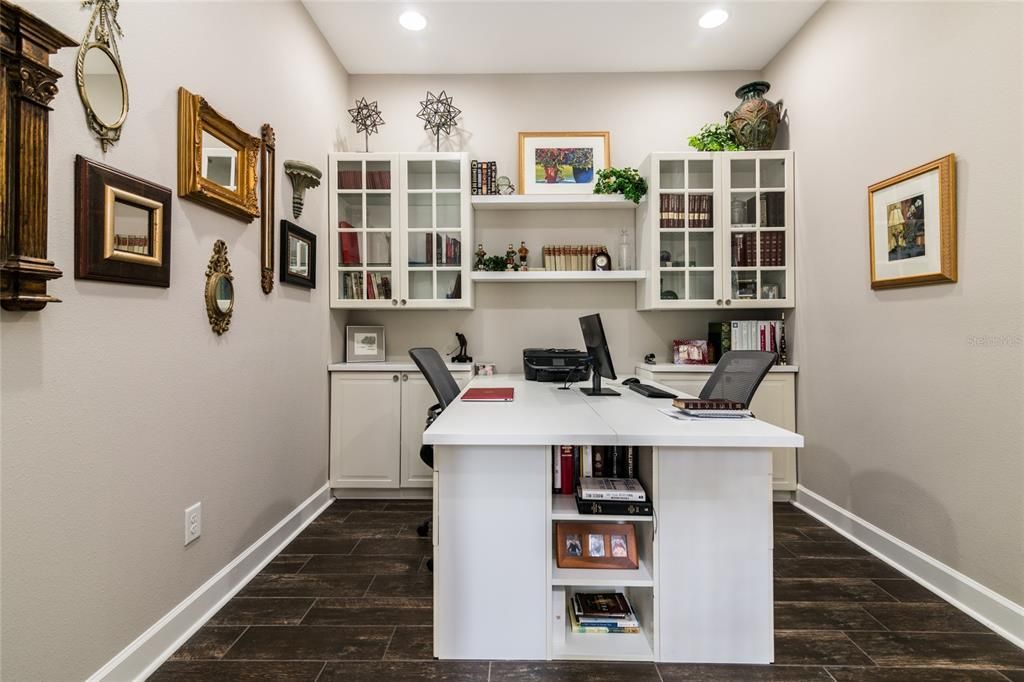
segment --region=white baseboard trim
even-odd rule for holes
[[[151,674],[286,546],[296,536],[332,502],[329,486],[325,484],[238,556],[148,629],[89,678],[88,682],[135,680],[143,680]]]
[[[795,506],[821,521],[877,557],[913,579],[1019,647],[1024,648],[1024,606],[1019,605],[832,502],[798,484]]]

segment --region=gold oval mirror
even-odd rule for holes
[[[206,272],[205,300],[208,318],[214,333],[221,335],[227,331],[230,324],[235,298],[232,275],[225,242],[217,240],[214,245],[209,265]]]
[[[78,52],[76,63],[76,83],[85,111],[87,123],[99,140],[103,150],[118,140],[129,109],[127,85],[114,37],[121,34],[116,15],[117,3],[110,0],[96,0],[93,14]]]

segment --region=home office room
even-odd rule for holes
[[[0,677],[5,680],[645,680],[1024,681],[1024,211],[1023,6],[1018,2],[519,2],[2,0],[3,146],[0,494]]]

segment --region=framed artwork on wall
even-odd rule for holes
[[[350,363],[365,362],[383,362],[385,358],[385,339],[384,326],[346,326],[346,361]]]
[[[955,154],[940,158],[868,187],[871,288],[878,289],[957,281],[956,174]]]
[[[94,279],[121,283],[168,287],[170,282],[171,190],[78,155],[75,161],[75,279]]]
[[[280,281],[312,289],[316,287],[316,235],[287,220],[281,220],[280,227]]]
[[[596,181],[596,171],[610,167],[611,162],[609,132],[519,132],[519,191],[524,194],[592,194]]]

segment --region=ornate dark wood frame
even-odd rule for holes
[[[312,289],[316,287],[316,268],[317,256],[316,249],[317,235],[283,218],[280,222],[280,254],[279,265],[281,282],[301,286]],[[294,236],[309,243],[310,252],[309,256],[310,266],[309,276],[305,277],[291,273],[288,268],[288,249],[289,237]]]
[[[261,206],[261,289],[266,294],[270,294],[274,285],[274,231],[275,213],[274,206],[276,187],[275,148],[275,134],[271,125],[267,123],[261,127],[261,181],[260,186]]]
[[[205,99],[180,87],[178,101],[178,195],[190,199],[249,223],[260,215],[259,202],[257,191],[257,166],[261,140],[246,133],[214,110]],[[237,189],[233,191],[207,179],[202,174],[202,134],[205,129],[237,151],[237,164],[238,182]]]
[[[170,286],[171,202],[173,192],[169,189],[77,155],[75,161],[75,279],[93,279],[132,284],[166,287]],[[112,217],[107,213],[114,197],[149,211],[151,223],[150,235],[153,240],[153,250],[151,255],[111,252],[109,228]]]
[[[61,48],[77,46],[77,42],[21,8],[4,0],[0,5],[0,150],[0,184],[3,188],[0,198],[0,306],[7,310],[36,311],[59,299],[47,293],[47,281],[61,277],[63,273],[47,258],[48,150],[48,115],[51,110],[50,103],[58,92],[56,83],[62,74],[49,66],[49,57]]]

